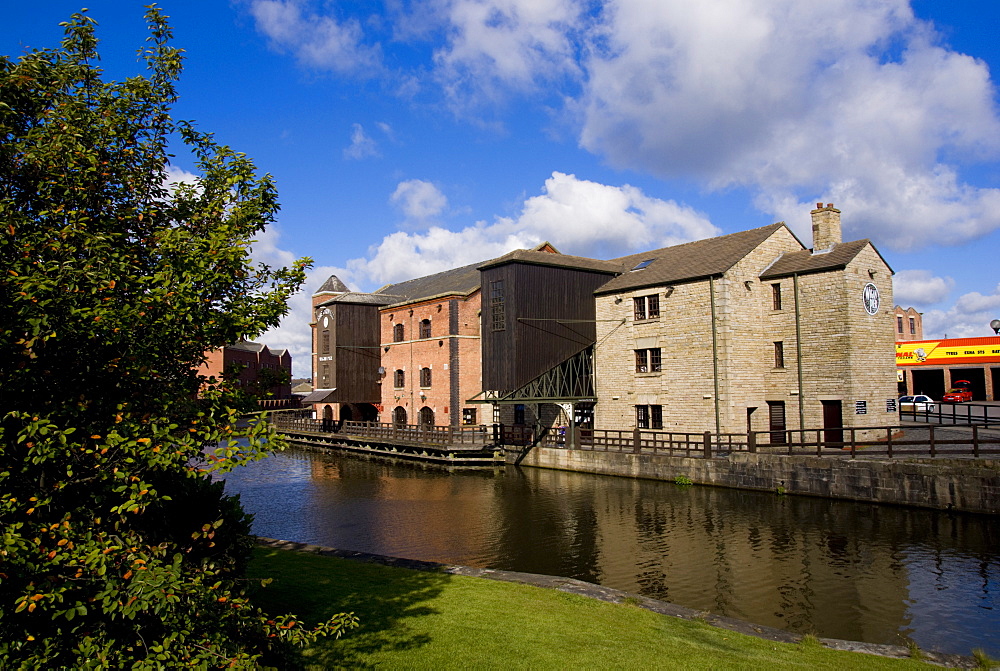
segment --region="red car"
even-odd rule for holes
[[[946,403],[959,403],[973,400],[973,393],[971,389],[971,383],[966,380],[958,380],[953,383],[955,387],[942,397],[941,402]]]

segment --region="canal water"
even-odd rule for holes
[[[752,622],[825,637],[905,645],[910,639],[924,649],[965,654],[978,647],[1000,658],[1000,520],[988,517],[584,474],[500,466],[496,470],[450,472],[422,465],[290,450],[227,474],[227,492],[240,494],[244,507],[255,515],[253,530],[257,535],[393,556],[576,578]]]

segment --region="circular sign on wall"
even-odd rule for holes
[[[323,327],[327,329],[329,322],[329,317],[326,315],[324,315],[323,320]]]
[[[872,283],[867,283],[864,288],[863,293],[863,301],[866,312],[871,315],[877,314],[880,304],[880,295],[876,286]]]

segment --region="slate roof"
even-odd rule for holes
[[[780,222],[768,226],[630,255],[611,260],[623,267],[623,273],[600,287],[594,294],[599,295],[652,286],[702,279],[724,273],[779,229],[787,227]],[[652,260],[651,264],[640,270],[630,270],[645,260]]]
[[[320,307],[333,304],[354,304],[384,306],[400,301],[401,297],[393,295],[356,292],[346,292],[329,299],[318,304],[316,307]]]
[[[266,345],[259,343],[248,341],[242,341],[237,343],[226,346],[231,349],[235,349],[254,352],[262,352]]]
[[[332,274],[315,293],[314,295],[324,293],[340,293],[349,292],[350,290],[339,278]]]
[[[508,263],[522,263],[536,265],[555,266],[613,274],[621,273],[624,269],[623,264],[615,261],[605,261],[596,259],[531,250],[519,249],[510,252],[502,256],[488,261],[478,266],[480,270],[494,267]]]
[[[810,250],[805,250],[785,253],[761,273],[760,278],[764,280],[789,276],[795,274],[805,274],[843,269],[849,263],[871,242],[867,239],[836,244],[831,250],[818,253],[814,253]]]
[[[450,295],[469,295],[480,287],[480,278],[478,269],[482,262],[473,264],[394,284],[386,285],[375,291],[375,295],[390,296],[394,299],[391,304],[409,303],[437,296]]]

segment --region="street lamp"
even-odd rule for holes
[[[996,334],[1000,335],[1000,319],[995,319],[990,322],[990,327],[994,330]]]

